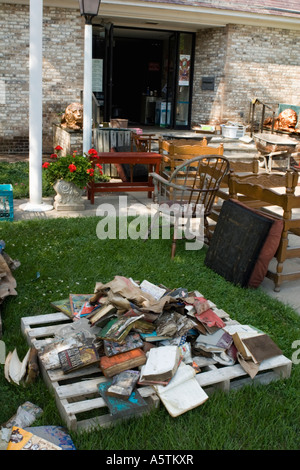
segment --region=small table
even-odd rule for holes
[[[129,164],[131,168],[131,177],[129,182],[101,182],[95,183],[93,179],[88,185],[88,198],[93,205],[94,203],[94,194],[100,192],[117,192],[140,191],[148,191],[148,197],[151,198],[154,187],[151,176],[146,182],[133,182],[133,165],[140,164],[149,165],[149,172],[155,172],[159,174],[160,165],[162,156],[158,153],[150,152],[100,152],[97,159],[91,158],[93,168],[96,163],[104,164],[108,163]]]
[[[265,168],[268,172],[271,172],[274,158],[283,159],[288,159],[287,169],[290,169],[290,162],[291,154],[295,152],[295,148],[299,143],[299,141],[295,139],[275,134],[260,133],[253,135],[256,146],[257,149],[262,156],[264,160],[264,164]]]

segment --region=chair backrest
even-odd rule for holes
[[[158,141],[159,147],[159,153],[164,154],[168,154],[173,155],[178,153],[178,147],[187,146],[185,145],[192,146],[190,145],[197,146],[206,146],[207,144],[207,140],[204,136],[201,140],[187,139],[181,138],[183,139],[177,139],[165,140],[161,137],[160,136]]]
[[[251,207],[251,206],[255,205],[255,207],[264,207],[270,205],[279,206],[286,210],[290,210],[294,207],[300,207],[300,199],[294,194],[298,183],[298,172],[295,170],[287,170],[286,173],[264,173],[257,175],[249,176],[240,176],[234,173],[230,173],[229,184],[229,196],[233,198],[237,198]]]
[[[185,160],[189,160],[197,156],[210,155],[216,155],[223,156],[224,150],[223,144],[221,144],[217,147],[208,146],[205,139],[202,144],[201,142],[196,145],[180,145],[170,144],[167,151],[166,140],[161,148],[162,149],[159,153],[162,155],[161,172],[165,177],[173,173],[176,167],[182,164]]]
[[[137,151],[142,152],[151,152],[151,145],[155,134],[138,134],[132,133],[132,145],[135,146]]]
[[[203,204],[204,208],[204,214],[207,216],[210,212],[217,192],[220,186],[222,180],[229,171],[229,162],[227,158],[217,155],[210,155],[208,156],[198,156],[184,162],[178,166],[169,178],[167,186],[170,192],[166,193],[170,201],[176,202],[182,204],[192,204],[196,212],[196,204]]]

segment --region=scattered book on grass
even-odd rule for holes
[[[27,372],[27,368],[31,349],[30,347],[22,361],[20,361],[16,347],[13,352],[9,352],[6,358],[4,367],[4,371],[6,379],[10,382],[12,381],[18,385],[24,380]]]
[[[76,450],[76,448],[73,441],[68,433],[65,428],[61,426],[45,425],[46,426],[41,426],[25,427],[24,429],[39,437],[44,439],[51,443],[56,445],[63,450]]]
[[[7,450],[62,450],[62,448],[51,442],[19,427],[14,426],[11,433],[10,440],[7,447]]]

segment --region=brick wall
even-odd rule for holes
[[[204,29],[197,33],[192,115],[192,123],[221,123],[231,120],[245,121],[248,117],[250,99],[256,98],[267,102],[300,105],[300,31],[233,25],[229,25],[223,28]],[[63,112],[69,103],[80,100],[80,91],[83,87],[84,20],[80,17],[78,9],[69,9],[44,7],[43,40],[43,151],[53,153],[53,138],[52,125],[54,121],[60,121],[58,114]],[[29,117],[28,112],[29,100],[29,5],[0,4],[0,42],[1,46],[0,53],[0,153],[28,152]],[[214,90],[202,90],[202,77],[214,77]]]
[[[68,128],[65,129],[58,125],[53,124],[53,150],[57,145],[61,146],[63,150],[62,149],[59,156],[65,156],[69,154],[73,154],[74,151],[82,153],[83,130],[76,131]]]
[[[273,104],[282,103],[300,105],[300,56],[298,52],[300,47],[300,31],[233,25],[228,25],[227,27],[201,31],[197,34],[192,117],[193,122],[221,123],[230,120],[247,120],[250,100],[257,98],[262,101]],[[202,76],[215,76],[215,91],[201,90],[201,80]]]
[[[44,7],[43,30],[43,151],[47,153],[53,151],[53,142],[52,127],[53,121],[58,120],[58,114],[63,112],[69,103],[80,100],[80,92],[83,88],[83,73],[84,21],[80,16],[78,10]],[[29,114],[29,6],[6,4],[0,4],[0,16],[1,20],[0,37],[1,48],[0,57],[0,153],[28,152]]]

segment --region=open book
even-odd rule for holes
[[[153,385],[153,387],[169,413],[172,417],[176,417],[204,403],[208,398],[208,396],[199,384],[195,376],[196,372],[194,368],[181,362],[174,376],[171,380],[168,385],[164,386],[160,385]]]

